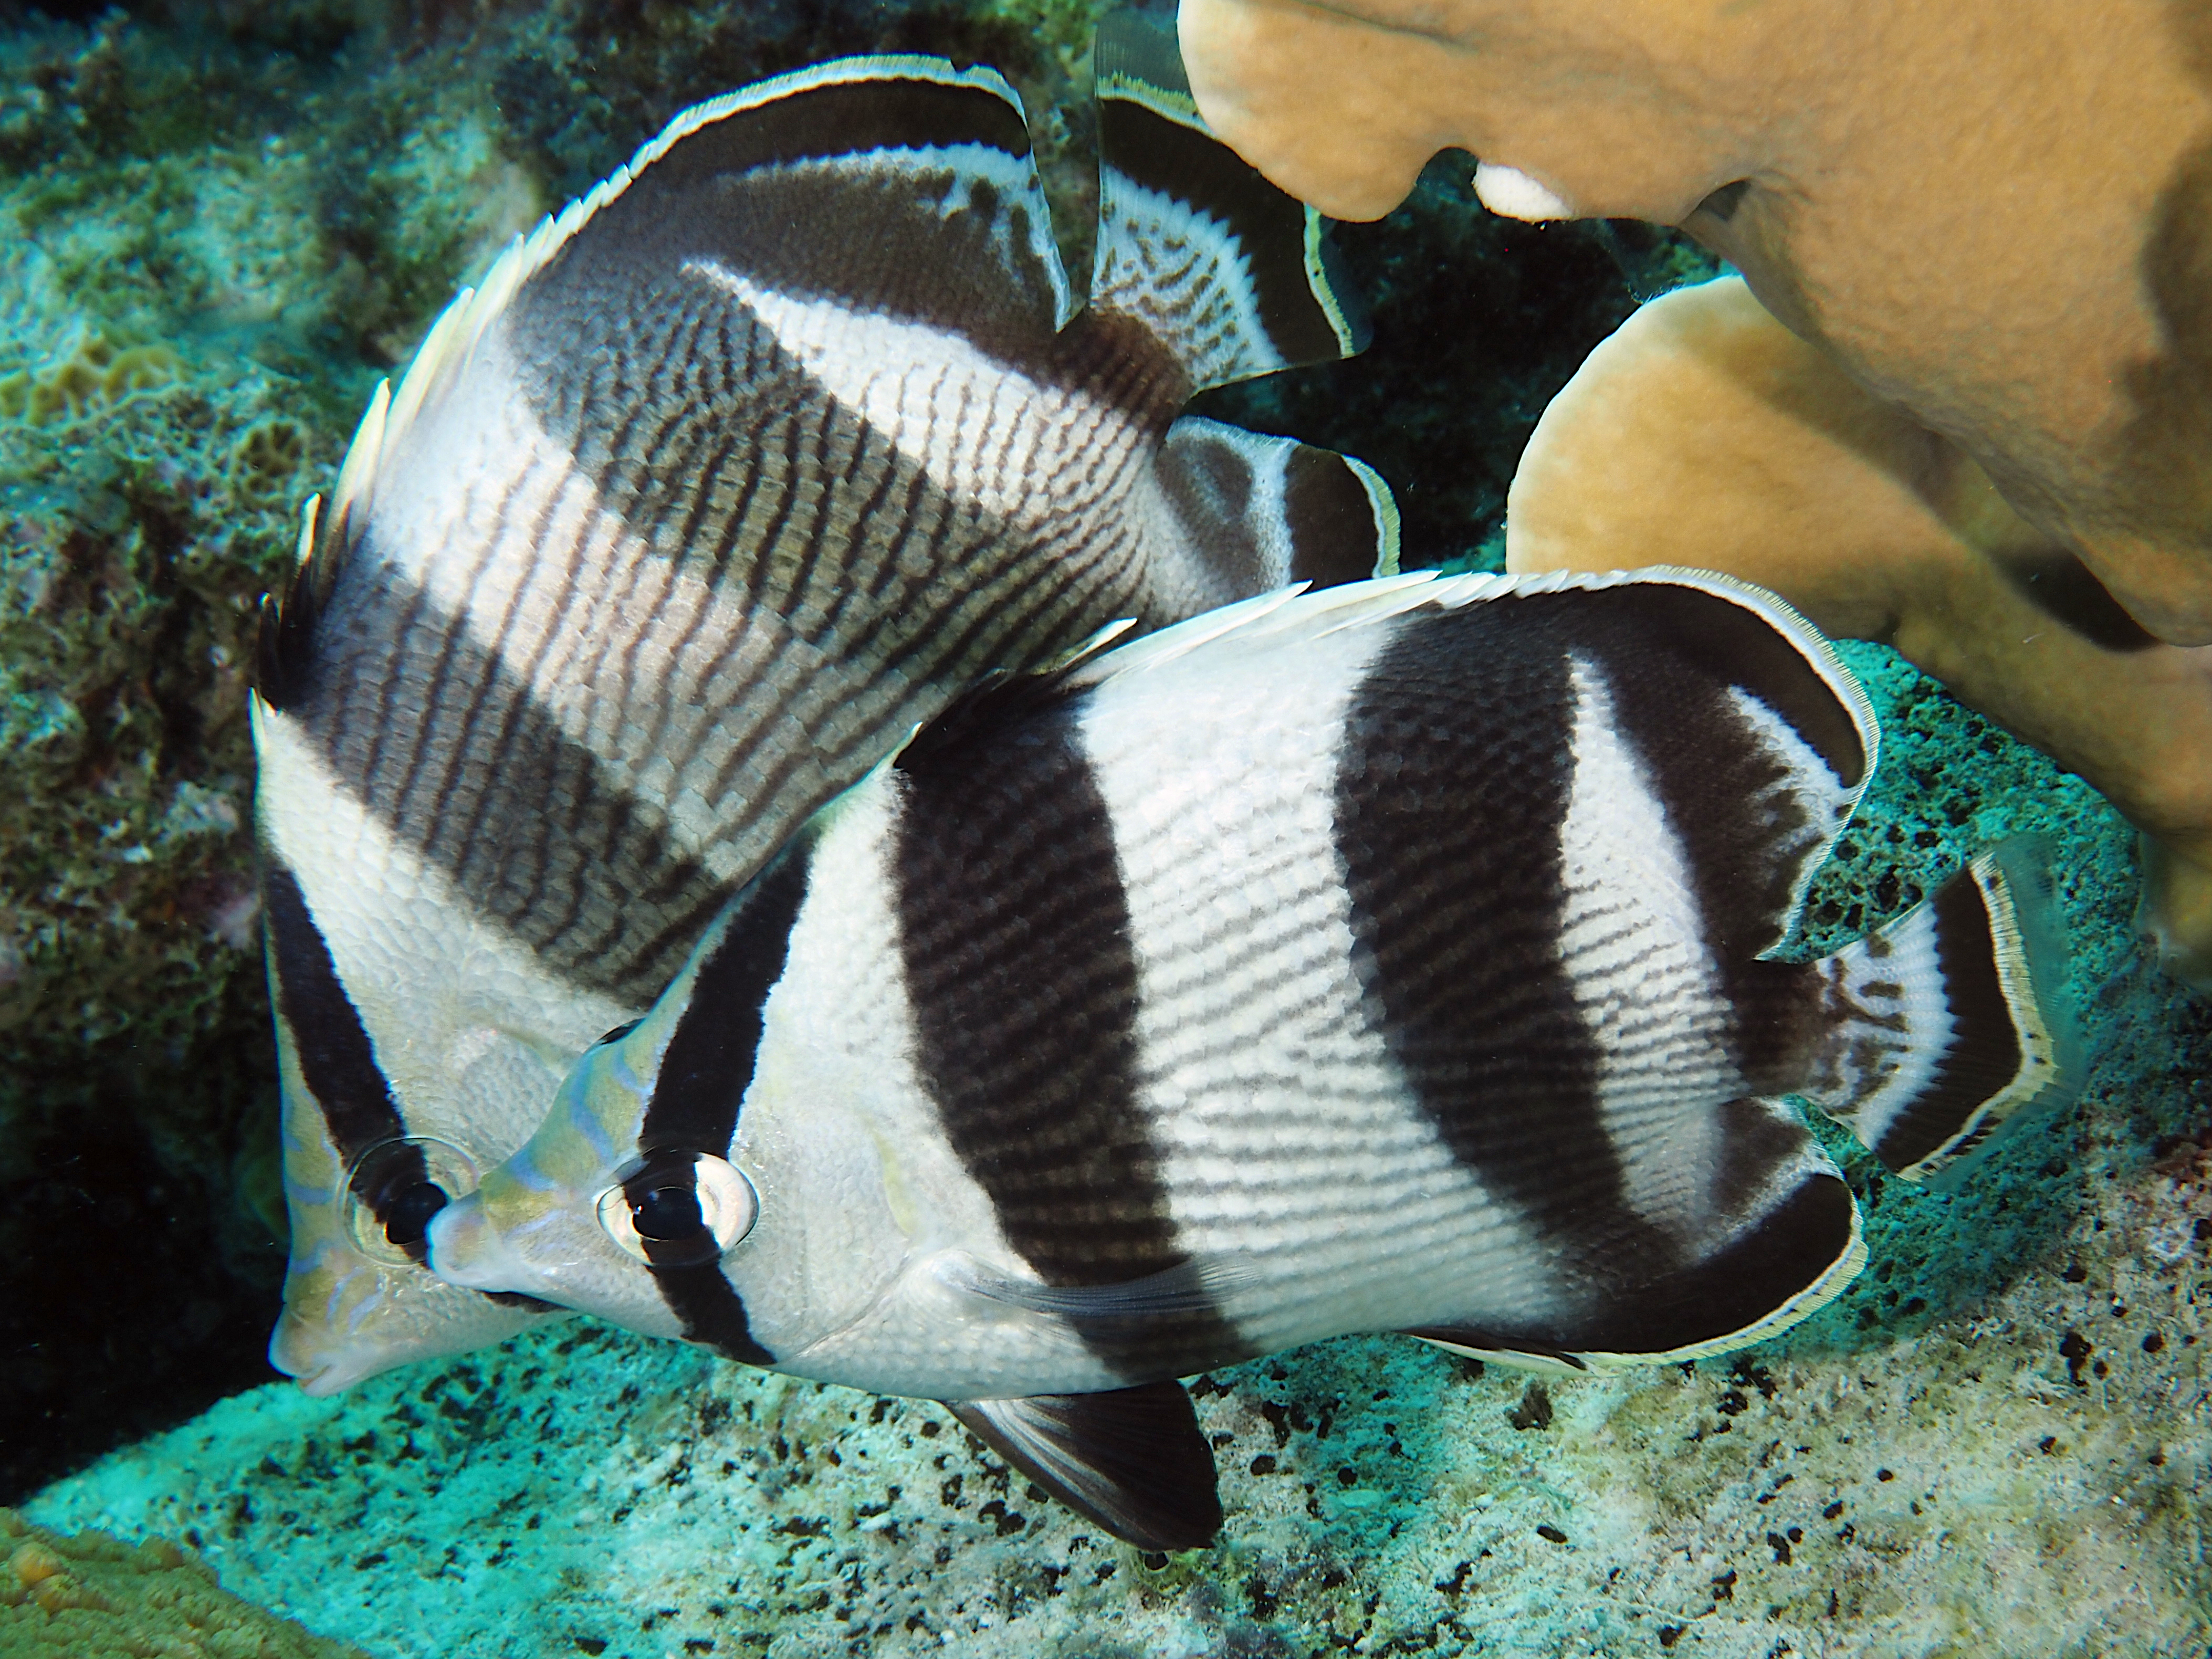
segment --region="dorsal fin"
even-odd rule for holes
[[[758,287],[834,298],[855,309],[929,322],[1004,355],[1037,356],[1073,311],[1018,93],[994,70],[910,53],[844,58],[772,78],[685,110],[612,176],[510,245],[477,287],[461,291],[433,325],[396,389],[380,381],[357,428],[312,549],[306,546],[283,610],[313,588],[297,616],[310,623],[362,531],[383,471],[426,407],[447,391],[495,324],[537,322],[545,349],[523,351],[550,380],[588,366],[569,362],[562,319],[632,293],[727,271]]]
[[[1025,674],[995,670],[954,698],[936,717],[919,726],[888,763],[893,770],[909,773],[960,764],[975,746],[1020,720],[1033,718],[1064,702],[1072,690],[1068,672],[1063,668]]]
[[[919,726],[888,764],[900,772],[962,765],[975,749],[1018,723],[1039,717],[1103,681],[1171,661],[1225,635],[1253,640],[1270,637],[1282,629],[1306,637],[1391,616],[1425,604],[1449,605],[1487,594],[1468,584],[1510,585],[1510,579],[1481,577],[1441,579],[1431,570],[1335,586],[1309,595],[1303,582],[1212,611],[1111,651],[1102,650],[1127,626],[1117,623],[1053,665],[1029,673],[993,672],[966,690],[935,718]]]
[[[1131,316],[1159,338],[1186,371],[1195,390],[1355,355],[1368,343],[1368,324],[1340,273],[1322,215],[1284,193],[1212,135],[1198,113],[1173,37],[1133,12],[1119,12],[1100,22],[1096,46],[1101,151],[1100,221],[1091,295],[1093,310]]]
[[[1228,596],[1265,592],[1297,581],[1325,586],[1398,574],[1400,517],[1389,486],[1364,463],[1335,452],[1187,414],[1171,425],[1156,465],[1159,482],[1212,582]]]

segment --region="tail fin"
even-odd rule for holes
[[[2059,997],[2064,963],[2043,848],[2025,837],[1984,854],[1917,908],[1815,966],[1826,981],[1831,1024],[1807,1095],[1826,1113],[1846,1127],[1901,1179],[1919,1182],[1952,1170],[2009,1120],[2071,1095],[2081,1073]]]
[[[1200,391],[1301,365],[1335,361],[1363,350],[1370,337],[1364,316],[1351,298],[1318,212],[1282,192],[1210,134],[1196,110],[1173,38],[1132,12],[1104,18],[1097,33],[1097,83],[1101,135],[1100,222],[1091,296],[1093,309],[1131,316],[1162,341]]]
[[[1398,574],[1399,517],[1390,488],[1373,470],[1352,458],[1281,437],[1261,434],[1197,416],[1183,416],[1170,427],[1156,465],[1162,490],[1187,533],[1191,556],[1206,568],[1190,578],[1195,588],[1218,590],[1221,603],[1303,581],[1322,586]]]

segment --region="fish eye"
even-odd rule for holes
[[[421,1264],[428,1227],[434,1216],[453,1199],[475,1190],[479,1182],[477,1165],[465,1150],[439,1137],[404,1135],[378,1142],[364,1151],[349,1169],[346,1182],[343,1221],[349,1238],[364,1255],[386,1265]]]
[[[719,1157],[686,1151],[657,1152],[623,1181],[601,1193],[596,1206],[600,1224],[610,1237],[629,1255],[656,1268],[695,1266],[716,1260],[744,1240],[758,1218],[758,1194],[744,1174]]]

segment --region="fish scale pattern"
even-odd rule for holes
[[[1385,635],[1377,629],[1304,641],[1299,655],[1253,660],[1232,651],[1212,668],[1158,682],[1140,674],[1102,686],[1085,714],[1085,748],[1112,811],[1143,973],[1139,1021],[1146,1113],[1163,1153],[1178,1233],[1189,1249],[1246,1270],[1220,1298],[1254,1351],[1267,1351],[1352,1323],[1414,1323],[1435,1315],[1438,1290],[1477,1261],[1484,1271],[1470,1294],[1492,1312],[1533,1311],[1550,1287],[1523,1228],[1472,1181],[1416,1103],[1365,1006],[1334,801],[1346,710]]]

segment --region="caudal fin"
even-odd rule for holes
[[[1191,557],[1206,568],[1201,579],[1229,598],[1243,598],[1299,581],[1326,586],[1398,573],[1399,516],[1389,487],[1372,469],[1350,457],[1285,438],[1255,433],[1197,416],[1183,416],[1170,427],[1155,466],[1162,491],[1185,532]]]
[[[1817,965],[1826,981],[1831,1026],[1806,1094],[1826,1114],[1847,1127],[1901,1179],[1920,1182],[1953,1170],[2009,1121],[2068,1097],[2078,1085],[2080,1070],[2059,997],[2064,964],[2048,874],[2039,843],[2021,839],[1985,854],[1915,909]]]
[[[1368,324],[1338,270],[1322,215],[1283,192],[1211,135],[1197,112],[1173,37],[1133,13],[1121,12],[1101,21],[1096,44],[1101,151],[1100,216],[1091,297],[1092,309],[1131,317],[1158,337],[1189,375],[1193,391],[1355,355],[1368,343]]]

